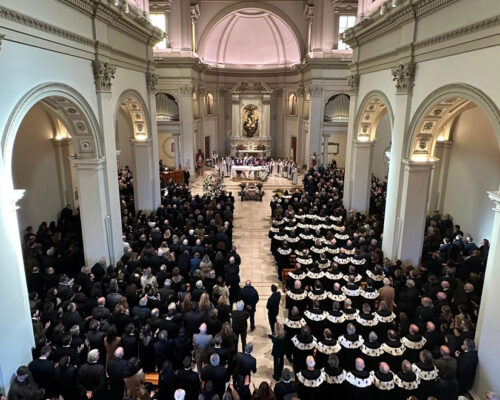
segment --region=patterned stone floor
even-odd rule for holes
[[[271,224],[270,201],[272,197],[272,191],[277,188],[288,189],[293,187],[289,179],[272,177],[264,185],[265,194],[262,202],[254,201],[241,201],[237,194],[239,188],[236,182],[225,182],[227,190],[232,191],[236,199],[235,203],[233,241],[242,259],[242,263],[240,269],[241,283],[244,284],[245,280],[250,279],[253,285],[258,291],[260,298],[255,316],[256,328],[253,332],[248,332],[247,342],[252,342],[254,346],[253,354],[257,361],[257,373],[251,379],[257,388],[262,380],[272,381],[273,363],[271,352],[272,347],[271,340],[266,336],[270,333],[270,329],[267,317],[266,302],[271,293],[271,284],[277,284],[282,294],[282,306],[284,302],[284,294],[280,282],[277,277],[274,259],[269,251],[270,243],[268,236],[268,231]],[[202,181],[199,177],[195,182],[192,189],[194,194],[202,192]],[[289,366],[286,361],[285,366]]]

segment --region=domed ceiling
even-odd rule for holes
[[[211,65],[226,68],[256,68],[267,69],[294,65],[300,62],[300,51],[298,42],[292,30],[284,21],[274,14],[264,10],[247,8],[230,13],[216,23],[201,44],[199,51],[202,60]]]

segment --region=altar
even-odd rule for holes
[[[238,171],[242,173],[240,174],[246,179],[252,180],[256,180],[258,179],[257,174],[261,171],[267,171],[267,166],[257,166],[237,165],[233,165],[231,169],[231,180],[234,180],[234,177],[238,175]]]
[[[237,157],[242,157],[246,155],[258,158],[266,158],[271,156],[272,144],[272,140],[270,132],[270,101],[272,90],[267,84],[261,81],[257,82],[244,82],[240,81],[231,89],[232,101],[232,123],[231,146],[231,155]]]

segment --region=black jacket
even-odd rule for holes
[[[279,313],[279,309],[281,298],[281,293],[277,291],[277,292],[272,293],[270,297],[268,299],[266,306],[269,315],[273,316],[277,316]]]
[[[86,391],[93,391],[93,400],[98,400],[105,399],[106,395],[106,379],[104,367],[100,364],[92,364],[86,363],[81,366],[78,372],[77,379],[77,386],[81,393],[84,399],[86,397],[85,395]]]
[[[232,311],[232,328],[235,333],[242,333],[246,332],[248,328],[248,324],[247,321],[250,315],[249,314],[246,310],[241,310],[243,311],[234,310],[236,311]]]
[[[251,372],[256,373],[257,370],[256,365],[256,359],[249,354],[245,353],[237,353],[233,359],[235,365],[234,368],[234,375],[246,376],[251,374]]]

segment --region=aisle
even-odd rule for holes
[[[271,223],[270,201],[273,195],[272,191],[277,188],[288,189],[292,187],[290,180],[282,178],[271,178],[264,186],[265,195],[262,202],[254,201],[246,201],[242,202],[237,194],[239,188],[236,183],[227,182],[226,190],[231,191],[235,197],[234,223],[233,234],[233,242],[242,259],[240,270],[241,286],[248,279],[252,280],[252,285],[257,289],[260,299],[257,308],[255,319],[256,330],[248,332],[247,343],[252,342],[254,346],[253,356],[257,359],[257,374],[253,375],[252,380],[257,388],[262,380],[272,381],[273,369],[273,360],[271,354],[272,345],[271,341],[267,336],[270,332],[266,306],[267,300],[271,293],[271,284],[276,284],[282,294],[282,306],[280,315],[283,316],[284,296],[281,283],[278,279],[274,260],[269,250],[270,244],[268,233]],[[193,193],[200,193],[199,180],[193,186]],[[284,365],[290,367],[286,360]]]

